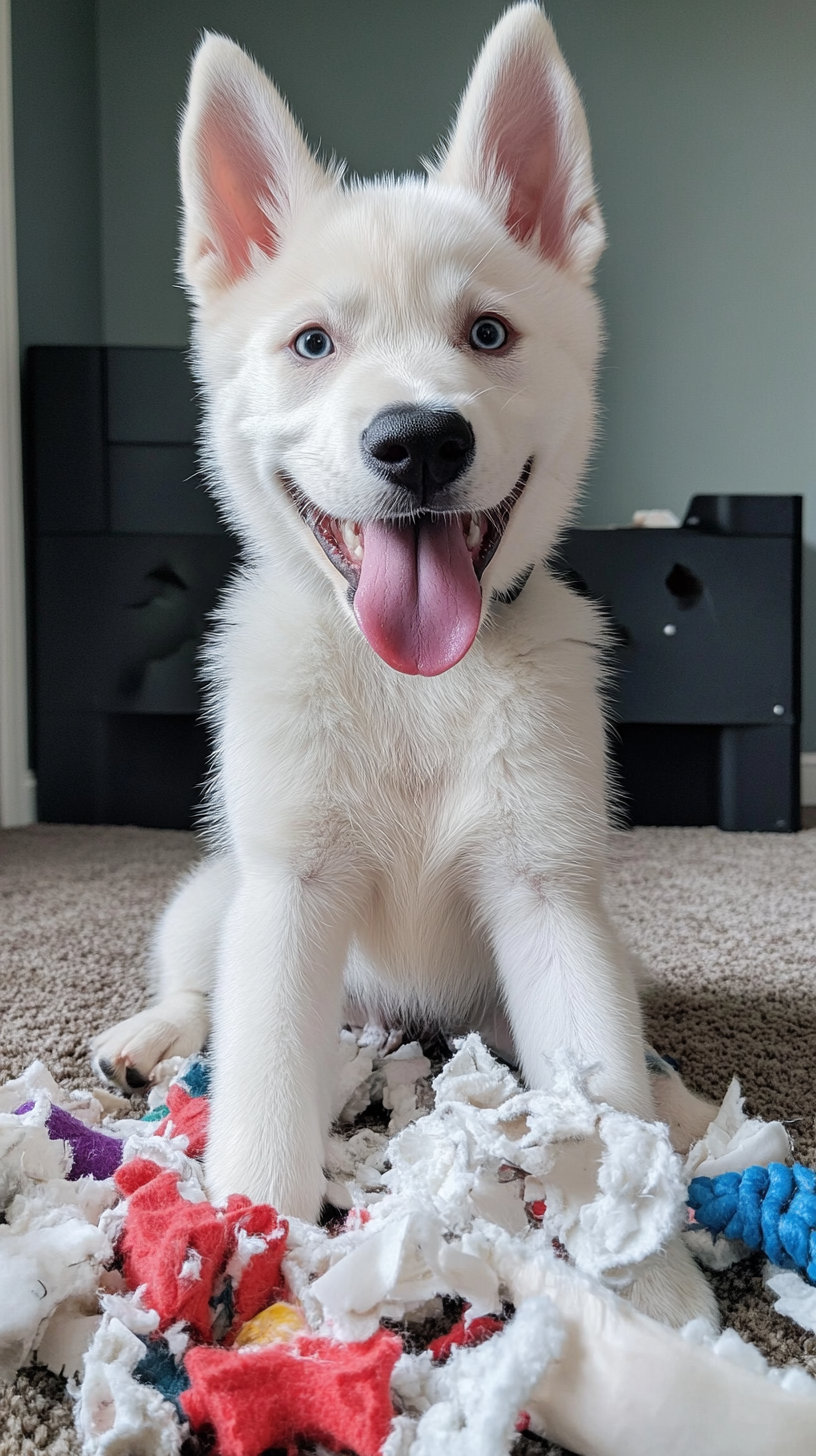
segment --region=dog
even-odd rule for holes
[[[210,1035],[214,1082],[205,1178],[215,1202],[236,1191],[308,1220],[320,1215],[337,1030],[349,1018],[376,1041],[398,1025],[485,1026],[502,1013],[526,1083],[541,1086],[551,1053],[564,1046],[589,1067],[593,1096],[648,1119],[656,1115],[632,968],[601,901],[607,828],[604,718],[599,693],[605,638],[600,616],[543,565],[570,517],[595,432],[595,378],[603,331],[591,277],[605,241],[583,108],[548,21],[535,3],[521,3],[500,18],[481,51],[449,139],[425,176],[350,183],[315,160],[279,93],[238,45],[207,35],[194,59],[180,148],[184,208],[183,275],[195,307],[194,363],[206,403],[205,460],[222,511],[244,542],[248,564],[228,591],[208,664],[217,729],[216,848],[180,887],[156,930],[157,1002],[95,1039],[96,1069],[122,1086],[145,1086],[161,1059],[196,1052]],[[633,1287],[640,1307],[673,1323],[716,1316],[708,1285],[678,1241]],[[666,1113],[680,1142],[706,1127],[712,1110],[682,1090]]]

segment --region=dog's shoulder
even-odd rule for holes
[[[571,664],[575,672],[597,682],[604,672],[610,649],[609,629],[602,610],[594,601],[581,594],[545,565],[539,565],[533,571],[518,597],[509,603],[495,602],[491,608],[491,620],[483,638],[488,662],[492,671],[504,669],[533,680],[546,679],[554,673],[560,675],[565,665]]]

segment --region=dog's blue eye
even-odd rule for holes
[[[310,328],[299,334],[293,341],[293,346],[296,353],[306,359],[315,360],[325,358],[334,351],[334,345],[329,335],[324,330],[316,328]]]
[[[471,329],[469,337],[472,347],[481,351],[495,351],[499,349],[506,343],[508,336],[507,328],[499,319],[491,316],[482,316],[475,321]]]

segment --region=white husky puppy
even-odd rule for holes
[[[230,591],[210,663],[218,725],[218,798],[223,852],[205,861],[179,889],[157,931],[158,1001],[95,1040],[96,1066],[124,1084],[143,1085],[160,1059],[197,1050],[210,1032],[214,1067],[207,1179],[214,1200],[237,1190],[310,1220],[319,1215],[338,1025],[350,1014],[375,1023],[476,1024],[491,1006],[502,1005],[525,1080],[540,1085],[549,1055],[562,1046],[596,1069],[590,1085],[598,1098],[647,1118],[655,1115],[632,971],[601,904],[606,839],[604,729],[597,688],[602,629],[596,614],[542,566],[570,514],[593,435],[601,319],[590,281],[604,241],[584,111],[549,24],[535,3],[510,9],[486,40],[450,139],[428,176],[347,185],[316,162],[278,92],[237,45],[210,35],[195,56],[181,142],[185,276],[196,310],[194,358],[207,406],[206,451],[215,491],[245,545],[249,566]],[[639,1303],[673,1322],[714,1311],[704,1279],[678,1246],[640,1282]],[[685,1140],[709,1114],[688,1100]]]

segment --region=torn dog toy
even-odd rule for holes
[[[761,1249],[775,1265],[782,1269],[802,1271],[812,1283],[816,1283],[816,1172],[800,1164],[791,1167],[774,1162],[766,1166],[752,1166],[740,1172],[725,1172],[714,1178],[697,1177],[689,1184],[688,1203],[694,1214],[694,1224],[731,1240],[739,1240],[753,1250]]]
[[[325,1227],[279,1218],[273,1209],[234,1195],[221,1207],[208,1203],[200,1154],[206,1139],[207,1068],[200,1058],[172,1066],[151,1095],[159,1120],[108,1118],[91,1093],[64,1093],[39,1065],[0,1092],[0,1186],[6,1222],[0,1228],[0,1377],[7,1378],[36,1351],[55,1371],[77,1372],[76,1419],[84,1456],[179,1456],[188,1437],[214,1430],[222,1456],[257,1456],[276,1447],[291,1456],[305,1443],[370,1456],[509,1456],[518,1429],[526,1428],[593,1456],[653,1456],[655,1429],[661,1429],[661,1456],[767,1456],[774,1444],[788,1456],[812,1456],[816,1448],[816,1383],[802,1370],[775,1371],[733,1332],[673,1332],[639,1314],[605,1284],[657,1257],[684,1214],[688,1180],[700,1166],[737,1172],[741,1190],[756,1176],[743,1168],[771,1149],[787,1150],[785,1128],[746,1120],[736,1083],[683,1173],[664,1127],[614,1114],[587,1097],[582,1068],[558,1057],[547,1090],[526,1091],[474,1036],[464,1038],[430,1089],[427,1061],[411,1043],[397,1054],[355,1050],[346,1034],[342,1115],[327,1149],[328,1188],[352,1208],[345,1220]],[[49,1121],[54,1107],[110,1142],[123,1161],[112,1178],[71,1177],[76,1151]],[[782,1209],[780,1189],[811,1197],[809,1179],[780,1165],[769,1168],[760,1210]],[[441,1297],[458,1301],[426,1350],[416,1344],[421,1321],[444,1310]],[[379,1098],[392,1121],[388,1133],[353,1123],[357,1113]],[[744,1233],[729,1246],[735,1212],[721,1205],[719,1245],[745,1253]],[[575,1179],[588,1166],[596,1169],[596,1198],[579,1198]],[[407,1348],[384,1324],[401,1321]],[[687,1239],[712,1239],[699,1222]]]
[[[358,1456],[379,1456],[389,1435],[394,1413],[390,1395],[391,1374],[403,1350],[399,1337],[380,1330],[363,1343],[344,1344],[311,1335],[246,1351],[192,1348],[185,1360],[192,1387],[181,1395],[181,1404],[194,1426],[213,1425],[220,1450],[230,1456],[256,1456],[270,1448],[287,1448],[297,1439],[321,1443],[333,1452],[352,1450]]]
[[[72,1155],[71,1168],[67,1175],[68,1182],[87,1176],[99,1180],[104,1180],[112,1176],[122,1161],[123,1145],[121,1140],[87,1125],[57,1105],[52,1105],[45,1123],[50,1139],[63,1141],[70,1147]],[[33,1110],[36,1104],[30,1100],[15,1110],[15,1115],[21,1116]]]
[[[211,1339],[219,1303],[226,1313],[224,1336],[229,1336],[271,1302],[282,1286],[281,1267],[288,1225],[270,1206],[254,1205],[242,1195],[231,1195],[222,1210],[205,1201],[191,1202],[180,1195],[177,1175],[146,1159],[133,1159],[116,1174],[117,1187],[130,1199],[120,1246],[126,1280],[131,1288],[144,1287],[146,1302],[159,1313],[162,1328],[178,1320],[185,1320],[200,1339]]]

